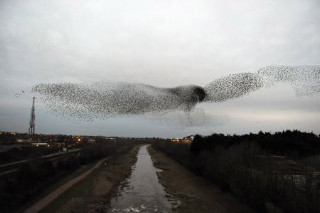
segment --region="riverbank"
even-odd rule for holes
[[[149,146],[148,150],[153,159],[154,165],[163,171],[158,173],[160,181],[165,188],[166,192],[172,195],[180,201],[180,205],[173,209],[173,212],[182,213],[208,213],[212,212],[217,213],[246,213],[255,212],[248,207],[243,205],[233,197],[230,194],[221,192],[217,187],[192,173],[175,161],[168,157],[160,151],[156,150]]]
[[[101,163],[98,168],[94,170],[86,177],[68,189],[56,199],[40,211],[44,213],[58,212],[62,213],[81,212],[103,212],[107,209],[110,196],[120,183],[130,174],[131,170],[131,166],[135,164],[136,160],[136,156],[140,146],[136,146],[129,151],[118,157],[115,164],[113,158],[108,159]]]
[[[67,190],[77,183],[85,178],[89,175],[96,169],[101,166],[101,164],[107,160],[108,159],[103,159],[99,161],[95,164],[95,165],[85,172],[62,185],[52,192],[36,202],[36,203],[26,210],[24,213],[31,213],[38,212],[48,205],[50,203]]]

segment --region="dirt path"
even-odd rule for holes
[[[242,204],[229,194],[221,192],[217,187],[192,173],[175,161],[171,159],[161,152],[153,149],[149,146],[149,152],[151,155],[155,166],[163,170],[164,171],[158,173],[160,181],[164,186],[167,192],[180,200],[181,204],[177,208],[173,209],[173,212],[190,213],[248,213],[255,212]]]
[[[38,212],[43,213],[90,213],[105,212],[108,210],[110,197],[116,190],[121,182],[131,174],[131,167],[135,164],[137,157],[136,158],[140,145],[137,145],[130,150],[120,154],[114,167],[114,160],[111,158],[101,163],[88,175],[80,181],[67,189],[41,210]]]
[[[97,162],[94,167],[93,167],[87,171],[77,177],[73,179],[61,186],[57,189],[40,200],[32,206],[25,211],[23,212],[26,213],[35,213],[41,210],[42,209],[54,200],[68,189],[86,177],[94,171],[92,170],[94,170],[101,166],[101,164],[108,158],[106,158]]]

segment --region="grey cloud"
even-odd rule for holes
[[[261,67],[272,64],[297,65],[320,65],[320,8],[318,0],[305,0],[263,1],[247,0],[239,2],[235,0],[219,1],[134,1],[72,1],[1,0],[0,5],[0,83],[11,95],[35,84],[64,82],[75,83],[87,83],[99,81],[123,81],[169,87],[192,84],[204,85],[213,80],[229,74],[254,71]],[[247,102],[241,104],[242,100],[232,101],[239,110],[243,107],[256,107],[261,99],[259,93],[266,95],[262,101],[268,105],[260,104],[267,109],[283,109],[287,106],[294,110],[307,112],[318,107],[319,97],[295,99],[286,104],[288,88],[280,85],[276,94],[284,100],[279,106],[278,99],[264,90],[255,92],[246,97]],[[301,120],[301,124],[314,131],[320,123],[311,125],[306,120]],[[20,102],[25,107],[24,111],[29,113],[28,98],[19,97]],[[0,91],[2,102],[12,102],[7,93]],[[0,116],[12,113],[10,108],[0,107]],[[217,107],[226,106],[223,113],[228,113],[229,101]],[[0,125],[10,129],[10,121]],[[168,134],[174,135],[175,131],[167,129]],[[137,134],[144,134],[142,130],[136,129]],[[61,122],[67,122],[55,118],[54,122]],[[97,128],[97,124],[93,124],[92,131]],[[236,131],[237,125],[229,126]],[[38,107],[42,109],[42,105],[38,102]],[[196,129],[200,132],[208,130]],[[272,113],[267,110],[262,113]],[[263,100],[268,100],[268,104]]]

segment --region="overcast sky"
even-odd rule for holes
[[[253,72],[260,68],[270,65],[320,65],[320,2],[316,0],[226,0],[222,1],[216,0],[172,0],[168,1],[138,0],[134,1],[124,0],[111,1],[63,0],[0,0],[0,131],[10,131],[27,132],[33,95],[27,92],[29,88],[38,83],[56,83],[60,82],[91,83],[98,81],[112,81],[135,82],[164,87],[192,84],[203,86],[215,79],[230,74],[244,72]],[[271,88],[262,89],[242,98],[216,104],[201,104],[197,106],[218,121],[201,126],[184,127],[165,117],[161,122],[141,117],[126,117],[75,123],[53,115],[43,105],[39,99],[36,103],[36,133],[52,133],[120,136],[142,136],[179,137],[198,133],[202,134],[221,133],[238,134],[262,131],[281,131],[287,129],[295,129],[320,133],[320,96],[306,97],[297,97],[293,89],[287,84],[279,84]]]

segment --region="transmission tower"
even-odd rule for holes
[[[31,115],[29,125],[29,134],[34,134],[35,132],[35,97],[33,97],[33,102],[31,110]]]

